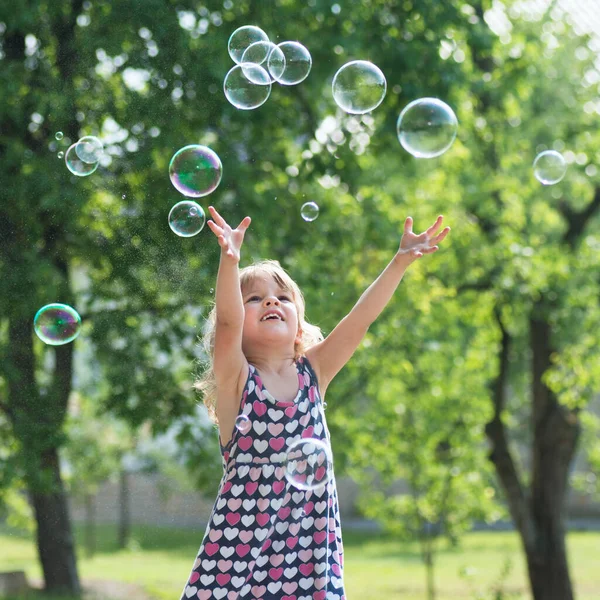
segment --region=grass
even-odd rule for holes
[[[82,580],[109,580],[139,584],[157,600],[178,600],[192,566],[205,529],[170,529],[136,526],[133,530],[133,542],[129,550],[118,550],[116,546],[116,527],[102,525],[98,529],[97,554],[90,560],[83,555],[81,528],[76,529],[79,574]],[[439,600],[475,600],[480,592],[485,600],[492,599],[491,587],[499,580],[503,566],[508,558],[512,561],[512,568],[503,582],[504,590],[515,593],[510,598],[529,598],[525,566],[517,535],[513,532],[478,532],[465,535],[459,548],[442,548],[437,555],[436,580]],[[350,600],[423,600],[425,596],[425,574],[416,543],[404,543],[385,535],[344,530],[345,564],[344,576],[347,596]],[[598,549],[600,545],[600,532],[572,532],[567,538],[572,578],[578,600],[597,600],[600,587],[600,570],[598,566]],[[42,577],[32,537],[28,534],[0,527],[0,571],[25,570],[29,579]],[[468,580],[459,574],[466,569],[470,574]],[[57,598],[43,600],[62,600]]]

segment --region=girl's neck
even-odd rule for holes
[[[257,368],[261,373],[266,374],[281,375],[288,371],[293,365],[295,368],[295,362],[293,354],[285,357],[276,356],[278,357],[269,356],[251,355],[246,356],[248,362]]]

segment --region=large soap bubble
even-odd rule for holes
[[[307,78],[312,66],[312,58],[307,48],[298,42],[289,41],[278,44],[279,52],[272,51],[268,58],[268,70],[272,77],[279,83],[285,85],[295,85]]]
[[[330,448],[324,440],[309,438],[302,438],[290,445],[286,454],[284,465],[285,476],[289,483],[298,489],[307,490],[313,490],[324,486],[332,476],[333,470],[333,462]]]
[[[97,163],[101,158],[103,151],[103,144],[100,139],[94,136],[84,136],[76,144],[75,149],[77,156],[84,162],[90,164]]]
[[[270,41],[267,35],[263,30],[256,26],[242,26],[234,31],[231,35],[228,42],[228,52],[235,63],[241,63],[244,51],[253,43],[261,41]]]
[[[44,306],[38,310],[34,318],[34,330],[37,336],[45,343],[51,345],[62,345],[71,342],[79,335],[81,327],[81,318],[75,309],[68,305],[59,303],[53,303]]]
[[[193,144],[183,147],[174,154],[169,165],[169,176],[172,183],[177,190],[185,196],[192,197],[203,197],[214,191],[220,183],[222,175],[222,164],[220,159],[214,151],[206,146]]]
[[[553,150],[549,150],[540,153],[536,157],[533,164],[534,175],[538,181],[545,185],[552,185],[561,181],[566,174],[567,166],[565,159],[559,152]]]
[[[409,153],[418,158],[429,158],[436,157],[444,153],[453,143],[457,133],[458,121],[452,109],[444,102],[435,98],[421,98],[408,104],[400,114],[397,123],[397,133],[400,143]]]
[[[384,74],[376,65],[368,61],[356,60],[343,65],[335,74],[332,84],[332,92],[336,104],[345,111],[352,114],[363,114],[371,111],[381,104],[386,94],[387,84]]]
[[[260,41],[252,44],[245,50],[242,56],[241,65],[245,76],[253,83],[260,85],[265,85],[264,76],[262,72],[247,67],[247,63],[260,66],[264,69],[268,69],[268,60],[274,51],[278,57],[278,63],[285,65],[285,57],[281,49],[271,41]],[[276,81],[269,73],[269,82]]]
[[[271,79],[268,73],[262,66],[251,63],[242,63],[244,64],[234,66],[227,74],[224,81],[224,92],[227,99],[232,105],[241,110],[249,110],[257,108],[266,102],[271,92]]]
[[[77,176],[81,177],[91,175],[97,168],[100,162],[89,163],[82,160],[77,154],[76,150],[78,143],[74,143],[69,147],[64,156],[66,165],[70,172]]]

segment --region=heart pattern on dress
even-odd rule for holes
[[[215,599],[238,600],[346,600],[343,583],[343,548],[337,491],[333,469],[327,484],[312,490],[301,490],[292,486],[285,477],[284,461],[287,447],[302,438],[317,438],[330,445],[330,437],[315,374],[307,358],[303,357],[297,362],[299,393],[293,402],[279,402],[264,387],[256,368],[251,365],[239,410],[250,419],[251,429],[242,433],[236,429],[229,443],[221,449],[224,473],[202,543],[180,600],[209,600]]]

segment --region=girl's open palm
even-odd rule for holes
[[[443,216],[440,215],[432,226],[431,226],[424,232],[418,235],[412,232],[412,227],[413,221],[411,216],[406,218],[404,226],[404,233],[401,240],[398,253],[403,254],[409,254],[412,258],[417,259],[421,257],[425,254],[431,254],[439,249],[437,244],[441,242],[450,231],[450,227],[446,227],[439,233],[437,233],[442,224]]]
[[[210,213],[214,221],[208,220],[208,226],[217,238],[223,253],[228,257],[239,263],[240,258],[240,251],[246,230],[251,222],[251,218],[247,215],[241,222],[236,229],[232,229],[214,207],[209,206]]]

